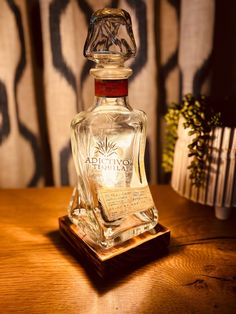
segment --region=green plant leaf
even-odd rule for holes
[[[212,114],[207,108],[209,109],[206,96],[202,95],[197,99],[190,94],[186,94],[183,98],[182,102],[178,104],[174,103],[171,104],[165,117],[166,125],[166,129],[163,153],[163,170],[167,172],[172,172],[174,154],[175,144],[178,137],[177,132],[180,115],[184,119],[183,126],[186,129],[190,129],[187,134],[193,137],[192,142],[188,145],[189,151],[188,156],[193,159],[188,167],[190,171],[190,177],[192,184],[199,187],[205,183],[205,167],[207,166],[209,158],[209,154],[208,144],[211,137],[210,133],[213,128],[221,125],[221,113]]]

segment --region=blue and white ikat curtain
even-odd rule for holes
[[[89,75],[89,70],[93,65],[83,57],[83,47],[87,34],[88,25],[91,14],[96,10],[105,7],[119,7],[128,11],[131,15],[134,33],[138,49],[136,58],[131,64],[134,73],[129,82],[129,95],[131,106],[146,111],[148,118],[148,134],[145,159],[148,178],[150,183],[163,182],[164,177],[160,166],[164,125],[163,117],[170,102],[177,101],[187,92],[208,94],[212,92],[211,85],[214,61],[214,46],[216,26],[217,4],[214,0],[149,0],[128,0],[112,1],[98,0],[0,0],[0,187],[24,187],[50,185],[74,185],[76,180],[70,145],[70,121],[76,113],[89,107],[93,100],[93,80]]]

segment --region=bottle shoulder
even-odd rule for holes
[[[111,107],[113,108],[100,108],[96,110],[82,111],[75,116],[71,122],[71,126],[74,127],[79,124],[88,125],[94,125],[98,127],[98,128],[105,124],[118,123],[116,124],[124,123],[128,124],[139,123],[146,124],[147,117],[145,112],[137,109],[117,108]]]

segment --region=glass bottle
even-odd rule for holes
[[[135,55],[136,47],[132,30],[131,20],[129,14],[125,10],[108,8],[96,11],[92,16],[84,49],[84,55],[96,63],[96,67],[90,70],[90,74],[95,77],[95,99],[93,104],[89,109],[76,115],[71,124],[71,137],[73,157],[78,177],[78,183],[74,190],[69,207],[69,219],[85,233],[87,241],[105,248],[110,248],[155,227],[158,220],[158,215],[147,182],[144,164],[144,156],[146,137],[146,114],[142,111],[132,109],[128,101],[128,77],[132,74],[132,70],[124,66],[124,62]]]

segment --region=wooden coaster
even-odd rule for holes
[[[99,276],[103,278],[120,271],[123,270],[129,269],[134,263],[145,262],[160,256],[168,247],[170,240],[170,230],[159,224],[155,228],[150,231],[146,232],[110,249],[102,249],[99,245],[89,242],[86,236],[76,225],[72,224],[67,216],[59,217],[59,225],[60,233],[64,239],[68,242],[75,252],[83,261],[86,260],[86,264],[92,265],[93,269]]]

